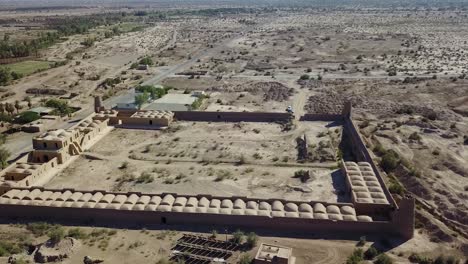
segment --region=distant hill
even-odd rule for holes
[[[0,9],[47,9],[54,8],[85,7],[85,8],[102,6],[111,7],[131,7],[135,8],[152,7],[182,8],[187,7],[212,7],[235,6],[305,6],[328,7],[360,7],[364,8],[369,7],[429,7],[433,8],[438,7],[468,7],[468,0],[286,0],[288,1],[280,0],[1,0]]]

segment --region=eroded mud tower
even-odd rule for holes
[[[101,111],[105,110],[105,109],[102,102],[102,98],[99,96],[95,96],[94,99],[94,109],[96,113],[99,113]]]

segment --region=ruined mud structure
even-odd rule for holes
[[[175,120],[221,122],[288,122],[291,117],[288,113],[233,112],[194,112],[126,111],[105,110],[102,105],[100,98],[95,99],[95,113],[69,130],[50,131],[33,139],[34,150],[11,165],[0,173],[0,217],[4,217],[102,223],[113,223],[117,218],[119,223],[140,224],[164,224],[241,226],[275,230],[298,231],[305,234],[312,232],[355,233],[359,234],[386,233],[409,239],[414,235],[414,200],[410,197],[405,197],[395,201],[388,189],[370,154],[366,148],[352,120],[351,104],[346,104],[342,114],[308,114],[300,118],[301,122],[320,120],[332,121],[337,119],[344,124],[344,132],[350,144],[355,160],[340,162],[351,203],[327,203],[319,201],[291,201],[279,199],[251,199],[237,196],[223,197],[201,194],[192,196],[173,193],[152,194],[135,192],[119,193],[98,190],[92,191],[83,191],[71,189],[46,189],[41,186],[53,177],[56,172],[64,167],[113,128],[157,129],[169,126]]]

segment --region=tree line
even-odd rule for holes
[[[27,110],[20,113],[23,107],[17,99],[14,103],[0,102],[0,122],[22,124],[30,123],[40,118],[40,116],[38,113]],[[66,101],[53,98],[44,102],[43,106],[49,107],[55,109],[50,113],[53,115],[65,116],[69,116],[75,110],[71,107],[70,107]],[[28,104],[27,105],[28,109],[31,109],[32,105],[31,97],[26,97],[24,101]]]
[[[10,42],[8,35],[5,35],[3,40],[0,43],[0,59],[13,58],[33,56],[37,56],[40,49],[47,47],[55,43],[60,38],[60,34],[57,32],[46,32],[48,33],[41,32],[37,38],[30,41],[14,42]]]
[[[0,59],[19,58],[33,56],[37,56],[40,50],[51,46],[68,36],[87,33],[91,29],[104,25],[109,26],[120,22],[133,21],[142,21],[144,16],[145,22],[152,22],[169,19],[171,17],[176,17],[181,15],[214,16],[222,14],[255,13],[257,9],[245,8],[218,8],[216,9],[205,9],[193,11],[181,10],[173,10],[165,12],[157,11],[150,12],[144,11],[136,11],[132,13],[126,13],[124,12],[118,13],[96,14],[83,16],[65,17],[53,17],[49,18],[45,21],[44,30],[50,32],[42,32],[38,34],[37,38],[31,40],[15,41],[10,39],[10,35],[6,34],[0,41]],[[114,35],[119,35],[118,29],[114,28],[106,33],[106,37],[110,37]],[[267,9],[263,11],[271,11]],[[134,29],[139,31],[139,28]]]
[[[104,25],[110,25],[121,21],[123,16],[120,14],[103,14],[98,15],[94,15],[78,17],[55,18],[46,21],[45,30],[51,30],[48,32],[42,32],[38,34],[37,38],[27,41],[13,41],[10,39],[10,35],[5,35],[3,39],[0,42],[0,59],[15,58],[34,56],[38,56],[39,51],[52,45],[58,42],[65,37],[77,34],[83,34],[96,27]]]

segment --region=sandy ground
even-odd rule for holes
[[[161,230],[155,230],[109,229],[82,227],[79,228],[87,233],[97,230],[117,230],[116,234],[96,238],[80,239],[81,245],[71,256],[60,263],[69,264],[82,264],[84,256],[90,256],[103,259],[107,262],[127,264],[134,263],[156,263],[159,259],[166,258],[170,255],[172,247],[183,234],[190,234],[207,236],[210,234],[190,231],[186,232],[174,231],[169,229]],[[282,238],[266,236],[261,236],[257,244],[264,243],[289,246],[294,248],[292,253],[296,258],[296,264],[308,264],[339,263],[345,260],[346,256],[351,253],[355,245],[354,241],[312,239]],[[236,251],[229,260],[234,264],[241,254],[249,254],[253,257],[259,247],[256,247],[249,251]],[[2,236],[6,236],[11,232],[24,232],[22,228],[14,227],[3,225],[3,231]],[[226,238],[225,231],[219,229],[219,234],[216,239],[225,240]],[[44,241],[44,237],[34,238],[37,242]],[[0,257],[0,263],[7,263],[5,258]],[[229,234],[235,230],[229,230]],[[227,239],[231,239],[230,234]]]
[[[88,190],[98,189],[128,191],[137,191],[153,193],[172,192],[183,194],[240,195],[250,197],[267,198],[267,197],[297,200],[313,200],[333,202],[347,200],[337,193],[345,189],[343,176],[336,166],[336,162],[301,164],[295,162],[296,155],[294,134],[290,132],[281,132],[279,125],[260,123],[242,123],[238,126],[223,123],[177,122],[168,131],[154,131],[119,129],[114,130],[87,151],[85,155],[98,158],[92,159],[82,156],[45,186],[53,188],[69,187]],[[310,142],[317,142],[325,137],[317,137],[320,132],[327,131],[326,122],[312,122],[304,125],[301,129],[305,130]],[[293,177],[295,172],[304,169],[311,170],[311,179],[306,183],[301,183],[299,179]],[[127,183],[118,183],[123,179],[137,179],[146,173],[153,181],[149,183],[138,183],[134,180]],[[246,163],[239,165],[240,157],[244,157]],[[126,168],[121,168],[126,161]]]
[[[149,228],[129,229],[98,227],[78,227],[83,233],[88,234],[98,231],[105,231],[104,235],[97,235],[79,239],[81,245],[69,257],[60,263],[69,264],[81,264],[85,256],[102,259],[106,262],[127,264],[134,263],[155,263],[159,260],[170,256],[172,248],[183,234],[189,234],[206,236],[210,235],[211,230],[190,229],[178,226],[157,226]],[[293,249],[292,254],[296,259],[296,264],[319,264],[344,263],[355,248],[359,238],[354,237],[344,240],[337,240],[333,238],[321,237],[315,237],[311,233],[309,238],[296,238],[296,234],[289,234],[288,237],[279,236],[269,233],[264,233],[260,230],[242,230],[247,232],[254,231],[260,236],[256,247],[248,251],[236,251],[229,260],[233,263],[243,254],[254,256],[261,243],[286,246]],[[371,246],[379,248],[385,243],[391,248],[387,252],[396,264],[408,263],[407,257],[414,252],[434,257],[443,251],[446,255],[456,253],[453,249],[442,244],[427,242],[427,237],[423,234],[416,234],[415,238],[403,243],[393,240],[375,239],[369,238],[363,248],[365,250]],[[46,236],[35,237],[21,225],[14,225],[0,224],[0,239],[9,238],[11,242],[18,241],[20,236],[22,241],[27,240],[34,244],[42,243],[47,240]],[[218,231],[217,239],[221,240],[230,239],[231,235],[235,230],[226,230],[217,226],[212,229]],[[0,263],[7,263],[7,257],[0,257]],[[65,230],[76,227],[68,226]],[[185,228],[187,231],[177,231]]]

